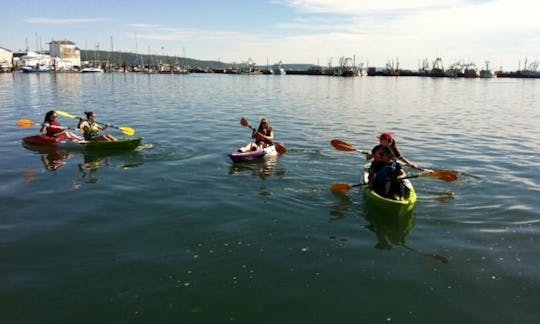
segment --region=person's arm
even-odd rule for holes
[[[400,169],[399,172],[398,176],[396,177],[398,181],[400,181],[406,177],[407,176],[406,172],[402,169]]]
[[[419,167],[415,164],[409,161],[409,160],[402,156],[401,155],[398,159],[404,163],[406,165],[413,168],[417,168]]]
[[[272,129],[270,132],[270,135],[268,136],[263,136],[268,140],[273,141],[274,137],[274,133]]]

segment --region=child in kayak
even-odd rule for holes
[[[383,197],[399,200],[403,199],[404,193],[404,187],[402,181],[406,176],[406,174],[401,165],[401,164],[396,161],[393,151],[389,147],[385,147],[380,150],[380,156],[384,164],[376,173],[371,184],[371,188],[378,194]]]
[[[383,132],[378,138],[380,143],[373,148],[370,153],[366,153],[366,159],[369,160],[373,159],[373,162],[371,163],[369,177],[369,184],[373,179],[373,178],[377,172],[383,168],[386,164],[382,156],[382,152],[384,148],[389,148],[395,159],[402,161],[404,164],[413,168],[419,168],[416,164],[410,162],[409,160],[402,156],[391,133],[387,132]]]
[[[114,136],[107,134],[100,135],[99,132],[108,128],[108,125],[105,125],[97,123],[96,118],[97,116],[92,112],[85,112],[86,120],[82,119],[80,121],[78,127],[83,134],[85,140],[90,141],[118,141]]]
[[[241,152],[245,152],[258,150],[262,150],[267,147],[273,144],[274,134],[273,129],[270,125],[269,121],[267,117],[263,117],[256,131],[254,130],[251,137],[254,139],[254,142],[251,142],[246,146],[240,149]]]
[[[79,141],[83,139],[76,134],[69,131],[67,127],[63,127],[57,119],[57,115],[55,111],[51,110],[45,114],[44,122],[43,123],[40,132],[47,136],[53,137],[57,138],[61,140],[66,140]]]

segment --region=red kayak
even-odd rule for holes
[[[23,143],[28,145],[66,149],[73,150],[87,151],[92,150],[92,151],[107,150],[134,150],[141,142],[142,138],[125,139],[121,139],[117,141],[77,141],[69,140],[43,135],[36,135],[23,138]]]

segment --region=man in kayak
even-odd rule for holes
[[[371,184],[371,188],[378,194],[383,197],[399,200],[403,199],[404,193],[404,187],[402,181],[406,176],[406,174],[401,165],[401,164],[396,161],[394,154],[390,147],[385,147],[380,150],[380,157],[384,164],[376,173]]]
[[[262,150],[267,147],[273,144],[274,134],[273,129],[270,125],[269,121],[267,117],[263,117],[256,131],[254,130],[251,137],[254,139],[254,142],[251,142],[246,146],[240,149],[243,152],[259,150]]]
[[[92,112],[85,112],[86,120],[82,119],[80,121],[78,127],[83,134],[85,140],[90,141],[118,141],[114,136],[107,134],[100,135],[99,132],[108,128],[108,125],[99,124],[96,120],[97,116]]]
[[[55,111],[51,110],[45,114],[44,121],[40,130],[40,132],[47,136],[56,138],[60,140],[67,140],[78,141],[83,140],[81,137],[74,133],[69,131],[69,128],[63,127],[57,119],[57,115]]]
[[[391,133],[385,132],[378,136],[379,144],[374,147],[371,152],[366,154],[366,160],[374,159],[370,167],[369,179],[369,183],[371,183],[376,173],[380,170],[387,164],[384,160],[382,154],[383,149],[389,148],[395,159],[402,161],[404,164],[413,168],[419,168],[416,164],[410,162],[409,160],[402,156]]]

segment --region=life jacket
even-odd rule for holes
[[[55,137],[60,133],[64,131],[64,130],[61,125],[57,120],[54,120],[49,123],[45,125],[45,135],[48,136]]]
[[[262,134],[266,136],[270,136],[273,130],[272,127],[267,127],[269,128],[260,128],[258,131],[258,132],[255,137],[255,141],[257,145],[261,144],[262,143],[272,144],[272,141],[269,139],[267,139],[260,135]]]
[[[90,140],[92,139],[99,134],[100,129],[97,123],[92,123],[88,121],[87,121],[81,125],[81,127],[83,131],[83,136],[86,140]]]

